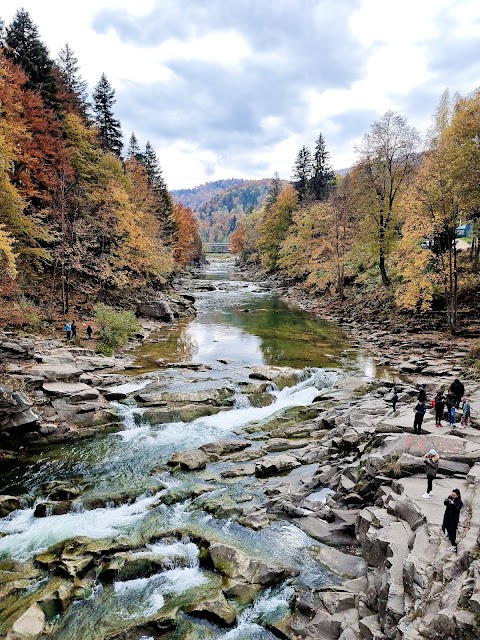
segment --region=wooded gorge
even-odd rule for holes
[[[255,211],[242,220],[231,237],[230,246],[243,262],[301,285],[310,294],[341,302],[346,298],[352,302],[360,291],[362,299],[373,298],[391,303],[398,309],[425,311],[433,309],[445,311],[446,324],[454,333],[458,327],[459,304],[463,304],[469,316],[477,303],[477,293],[480,284],[478,226],[480,207],[479,172],[480,162],[480,90],[476,89],[470,96],[452,99],[447,89],[442,97],[424,143],[419,133],[399,114],[388,112],[373,124],[357,149],[357,163],[343,176],[333,174],[322,133],[318,138],[313,156],[307,146],[300,148],[293,170],[292,186],[282,187],[278,176],[272,182],[265,207]],[[467,238],[458,239],[467,229]]]
[[[56,61],[52,60],[27,11],[19,10],[9,26],[0,24],[0,324],[19,326],[67,312],[76,304],[84,307],[148,288],[160,288],[181,268],[200,259],[202,249],[196,223],[189,208],[174,203],[169,194],[154,147],[148,141],[143,151],[133,133],[124,158],[121,125],[114,115],[115,92],[104,73],[95,87],[90,104],[77,59],[68,44],[62,49]]]

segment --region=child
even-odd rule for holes
[[[439,462],[439,455],[435,449],[431,449],[424,457],[424,461],[426,466],[427,486],[427,490],[425,494],[421,497],[427,499],[433,494],[433,480],[436,476],[438,470]]]
[[[414,434],[420,435],[421,431],[421,427],[426,411],[426,407],[425,402],[418,402],[414,410],[415,414],[413,429],[414,427]]]
[[[461,419],[461,425],[462,427],[466,427],[470,426],[470,404],[467,398],[463,396],[462,401],[462,407],[463,411]]]

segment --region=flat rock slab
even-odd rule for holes
[[[410,434],[400,434],[387,437],[379,451],[383,456],[395,454],[409,453],[414,456],[424,456],[431,448],[435,448],[441,456],[447,454],[453,456],[457,455],[460,456],[480,452],[480,445],[455,436],[448,435],[424,434],[420,435]]]
[[[208,454],[223,455],[240,451],[250,446],[252,442],[240,440],[224,440],[212,443],[208,443],[199,447],[203,451]]]
[[[294,457],[285,454],[266,456],[257,462],[255,469],[255,475],[262,477],[277,475],[301,466],[301,464]]]
[[[443,502],[453,489],[457,488],[461,491],[462,497],[466,495],[468,484],[466,480],[456,478],[454,479],[434,479],[433,484],[433,495],[427,499],[420,497],[426,492],[426,478],[423,476],[417,477],[403,478],[395,482],[403,488],[402,496],[414,501],[421,512],[425,516],[427,523],[440,526],[443,521],[445,510]],[[462,511],[465,516],[465,508]]]
[[[64,364],[66,365],[40,365],[32,367],[28,372],[31,376],[39,376],[48,381],[70,381],[77,380],[84,371],[76,366]]]
[[[63,382],[45,382],[43,385],[43,390],[49,395],[57,397],[69,397],[78,394],[89,394],[92,396],[87,399],[93,399],[98,397],[99,393],[97,389],[95,389],[84,383],[78,382],[73,383]]]

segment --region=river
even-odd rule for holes
[[[219,461],[198,472],[171,471],[165,464],[175,452],[228,438],[242,438],[252,425],[264,425],[292,408],[307,407],[324,391],[347,375],[371,377],[378,374],[372,357],[351,347],[345,334],[332,324],[288,307],[263,285],[246,281],[235,270],[231,259],[215,259],[192,285],[195,290],[197,317],[157,331],[146,344],[133,352],[138,368],[133,370],[132,390],[154,380],[164,381],[172,392],[229,387],[237,398],[230,409],[189,421],[157,424],[144,420],[144,410],[131,398],[114,405],[123,417],[123,428],[116,433],[98,435],[94,439],[53,447],[30,457],[27,463],[0,475],[0,492],[23,496],[25,507],[0,520],[0,572],[15,566],[32,574],[32,561],[53,546],[72,540],[103,552],[113,547],[135,558],[149,557],[150,571],[131,576],[118,573],[112,581],[98,572],[76,575],[72,603],[48,612],[51,631],[46,638],[102,640],[138,626],[138,634],[127,636],[133,640],[148,640],[152,636],[141,631],[142,626],[164,611],[181,610],[219,586],[201,563],[201,540],[212,540],[232,545],[268,563],[279,562],[293,567],[300,573],[294,581],[311,587],[340,580],[317,560],[315,549],[320,546],[291,522],[279,519],[257,532],[229,518],[229,506],[247,499],[250,505],[260,504],[265,495],[251,475],[228,481],[220,475],[229,465]],[[291,581],[260,591],[252,604],[241,609],[232,628],[176,612],[177,628],[167,638],[222,638],[232,640],[275,637],[267,628],[287,613],[294,593]],[[274,401],[266,406],[250,406],[239,385],[254,365],[288,366],[300,370],[297,384],[271,391]],[[81,489],[73,508],[65,514],[34,517],[35,505],[43,500],[45,483],[67,480]],[[20,596],[20,605],[39,600],[39,594],[49,593],[55,573],[71,585],[71,578],[52,561],[50,572],[43,567],[29,589]],[[9,597],[0,608],[0,631],[11,614],[13,603]],[[182,369],[170,366],[184,361],[208,366]]]

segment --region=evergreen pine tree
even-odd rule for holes
[[[143,163],[144,163],[144,154],[142,153],[136,137],[134,133],[132,132],[129,142],[129,145],[127,151],[127,159],[133,158]],[[148,170],[147,171],[147,175],[149,175]],[[150,181],[150,175],[149,178]]]
[[[85,118],[87,117],[89,104],[88,105],[87,82],[83,79],[79,73],[79,67],[78,60],[67,43],[60,51],[56,63],[66,88],[73,98],[74,106],[79,113]]]
[[[334,185],[335,175],[329,163],[329,153],[326,149],[323,133],[319,133],[313,158],[313,174],[310,183],[310,190],[316,200],[326,200],[329,196]]]
[[[273,206],[277,200],[282,190],[282,183],[280,178],[278,172],[275,172],[274,177],[271,182],[265,204],[265,207],[267,211]]]
[[[0,48],[3,48],[5,43],[5,24],[1,17],[0,18]]]
[[[101,146],[105,151],[109,151],[119,157],[120,157],[122,149],[122,135],[120,122],[114,118],[113,109],[115,102],[115,91],[111,86],[105,74],[103,73],[93,92],[93,102],[94,122],[97,126],[99,131],[99,137]]]
[[[158,215],[163,225],[167,236],[167,240],[171,245],[175,242],[178,231],[174,213],[173,202],[168,190],[155,150],[149,141],[147,141],[142,161],[147,173],[150,184],[157,196],[159,203],[159,208]]]
[[[293,184],[298,194],[300,202],[304,201],[310,193],[310,181],[312,177],[313,169],[313,163],[310,149],[304,145],[299,151],[296,158],[293,169]]]
[[[37,27],[32,21],[27,11],[20,9],[15,15],[11,23],[6,30],[5,39],[5,55],[24,70],[29,79],[26,84],[26,88],[35,91],[39,91],[47,106],[57,111],[60,105],[57,97],[58,87],[53,71],[53,64],[46,47],[39,38]]]

